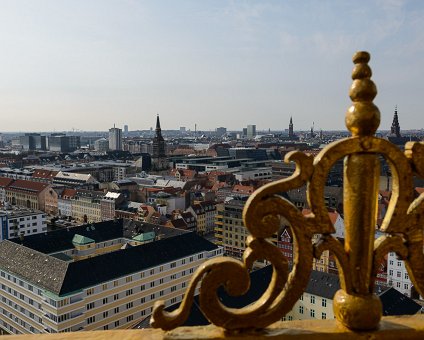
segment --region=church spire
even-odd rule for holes
[[[294,137],[293,125],[292,116],[290,117],[289,130],[289,137],[290,139]]]
[[[400,131],[400,127],[398,117],[397,109],[397,105],[396,104],[395,108],[393,120],[391,128],[391,134],[392,136],[401,137]]]
[[[161,130],[160,123],[159,114],[157,114],[156,131],[157,130]]]

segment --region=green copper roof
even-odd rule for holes
[[[82,245],[92,243],[96,242],[94,240],[88,237],[83,236],[78,234],[75,234],[72,240],[72,243],[75,244]]]
[[[148,233],[143,233],[138,235],[134,237],[133,236],[133,240],[141,242],[144,242],[153,240],[155,237],[155,232],[146,232]]]

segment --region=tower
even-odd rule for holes
[[[116,150],[122,150],[122,130],[118,128],[115,127],[115,124],[114,127],[110,129],[109,130],[109,149],[113,151]]]
[[[392,136],[401,137],[400,130],[399,122],[398,119],[397,106],[395,106],[395,108],[393,120],[391,128],[391,134]]]
[[[156,127],[155,132],[155,136],[153,139],[153,145],[152,166],[153,170],[165,170],[167,167],[167,163],[165,151],[165,142],[161,132],[161,129],[159,115],[157,115]]]
[[[292,117],[290,117],[289,130],[289,137],[291,140],[294,136],[293,125]]]

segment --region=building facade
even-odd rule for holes
[[[122,150],[122,130],[118,128],[114,127],[110,129],[109,130],[109,150],[113,150],[111,151],[118,150]]]
[[[205,260],[222,254],[222,249],[192,233],[186,233],[172,237],[139,245],[133,239],[124,237],[122,224],[110,222],[91,226],[84,226],[53,232],[53,235],[36,235],[27,238],[25,246],[7,240],[0,243],[0,325],[6,332],[15,334],[30,333],[49,333],[85,330],[103,330],[121,328],[126,328],[150,315],[154,302],[158,299],[164,300],[167,307],[180,301],[193,273]]]

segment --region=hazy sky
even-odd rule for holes
[[[154,125],[156,113],[160,114],[163,130],[184,126],[193,129],[196,122],[199,130],[213,130],[221,125],[231,129],[240,129],[248,124],[256,124],[258,130],[287,128],[290,114],[293,118],[295,129],[308,129],[314,120],[316,129],[344,129],[344,114],[350,103],[347,93],[351,83],[352,55],[356,50],[367,50],[372,54],[371,65],[379,92],[375,101],[382,114],[381,129],[389,129],[396,103],[402,129],[424,128],[424,115],[421,101],[424,91],[424,1],[317,1],[199,1],[159,1],[102,0],[40,1],[0,0],[0,131],[35,131],[79,129],[84,130],[106,130],[115,124],[120,127],[127,123],[130,130],[147,129]]]

